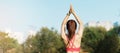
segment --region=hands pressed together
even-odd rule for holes
[[[71,16],[69,15],[72,13],[73,15],[74,10],[72,6],[73,5],[70,5],[70,9],[67,15]]]

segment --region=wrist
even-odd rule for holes
[[[71,13],[69,12],[67,14],[69,17]]]
[[[72,11],[73,14],[76,12]]]

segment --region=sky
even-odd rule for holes
[[[70,7],[70,5],[71,3],[76,13],[80,18],[83,22],[84,24],[90,21],[109,21],[113,23],[117,21],[118,22],[120,23],[120,0],[0,0],[0,30],[3,30],[16,33],[18,34],[17,37],[20,42],[25,41],[22,39],[26,39],[28,36],[28,32],[33,30],[34,31],[39,31],[41,27],[45,27],[52,28],[52,27],[59,31],[60,31],[61,24],[63,20],[68,12]],[[75,19],[73,18],[75,17],[71,16],[69,17]],[[20,34],[22,35],[19,35]],[[19,38],[20,37],[22,38]]]

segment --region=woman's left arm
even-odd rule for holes
[[[64,40],[64,41],[68,41],[67,40],[65,32],[65,26],[70,15],[71,14],[69,10],[69,14],[68,12],[62,23],[61,30],[61,35]]]

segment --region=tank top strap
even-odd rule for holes
[[[75,35],[74,35],[71,41],[71,47],[75,47],[74,43],[75,37]]]
[[[68,38],[67,36],[68,41],[68,47],[72,47],[71,48],[75,47],[74,42],[75,38],[75,34],[71,40],[68,39]]]

